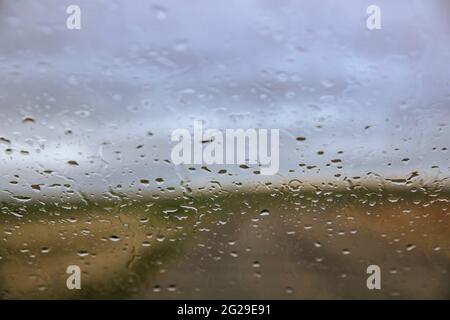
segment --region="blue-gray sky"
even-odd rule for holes
[[[163,177],[167,186],[178,186],[182,178],[197,186],[214,179],[228,186],[235,180],[255,185],[258,181],[288,182],[293,177],[313,183],[332,181],[342,183],[344,177],[361,176],[368,180],[374,179],[373,172],[385,178],[406,178],[415,170],[424,184],[439,180],[448,185],[449,170],[450,70],[450,6],[447,1],[375,1],[381,8],[382,29],[370,31],[366,27],[366,7],[374,1],[237,1],[62,1],[50,0],[32,1],[0,1],[0,138],[0,198],[9,198],[12,194],[40,196],[60,193],[63,189],[49,185],[69,183],[74,190],[98,193],[111,186],[122,185],[124,190],[153,189],[159,186],[153,179]],[[191,128],[195,119],[204,120],[208,128],[279,128],[281,132],[280,174],[272,177],[262,177],[234,166],[212,166],[212,174],[200,169],[193,173],[165,162],[170,156],[170,134],[175,128]],[[66,6],[77,3],[81,8],[82,30],[66,29]],[[342,159],[342,169],[325,165],[336,158]],[[221,168],[227,169],[233,176],[214,174]],[[139,179],[152,180],[149,186],[141,186]],[[310,169],[300,168],[299,163],[317,167]],[[29,186],[42,184],[40,193]],[[78,161],[79,166],[67,165],[70,160]],[[298,136],[307,137],[305,142],[295,141]]]

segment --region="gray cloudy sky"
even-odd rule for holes
[[[69,183],[74,190],[97,193],[122,183],[124,190],[153,189],[159,186],[153,182],[143,188],[139,179],[165,178],[165,186],[178,186],[182,178],[200,186],[211,179],[230,186],[233,180],[253,184],[259,181],[286,182],[295,177],[304,181],[342,181],[343,177],[364,176],[370,171],[387,178],[406,178],[415,170],[427,184],[435,180],[448,181],[449,173],[450,65],[450,6],[447,1],[375,1],[381,7],[382,29],[371,31],[366,28],[366,7],[374,1],[271,1],[267,0],[231,1],[114,1],[0,0],[0,138],[0,196],[58,194],[63,189],[49,185]],[[212,173],[201,170],[190,173],[186,168],[173,166],[163,160],[170,159],[170,133],[176,128],[191,128],[195,119],[204,120],[208,128],[277,128],[281,129],[280,171],[278,176],[261,177],[235,166],[211,166]],[[66,6],[77,3],[81,8],[82,30],[66,29]],[[328,163],[337,158],[342,159],[342,170]],[[225,176],[214,173],[224,167],[234,176]],[[41,193],[33,192],[31,184],[42,184]],[[300,168],[299,163],[317,167],[310,169]],[[295,141],[297,136],[306,136],[306,142]],[[70,160],[78,161],[79,166],[67,165]]]

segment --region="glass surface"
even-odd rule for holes
[[[368,1],[278,1],[260,0],[200,1],[0,0],[0,299],[68,299],[77,298],[176,299],[191,298],[210,299],[239,298],[255,299],[450,298],[449,126],[450,109],[450,1],[375,1],[381,9],[381,29],[369,30],[366,25]],[[182,127],[192,131],[196,120],[201,120],[204,127],[221,130],[258,128],[279,129],[279,171],[273,175],[262,175],[258,165],[173,164],[171,132]],[[71,264],[81,267],[81,290],[68,290],[66,270]],[[370,264],[380,266],[382,290],[369,290],[366,284]],[[76,3],[81,10],[81,29],[68,29],[66,8]]]

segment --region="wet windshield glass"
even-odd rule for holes
[[[443,1],[379,1],[374,9],[365,1],[175,1],[0,1],[0,233],[0,298],[250,298],[449,298],[450,226],[449,208],[450,76],[449,2]],[[374,290],[378,282],[367,278],[379,269],[382,275],[382,290]],[[78,271],[81,283],[67,279]]]

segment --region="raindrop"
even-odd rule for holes
[[[31,117],[26,117],[21,121],[24,123],[34,123],[35,121],[35,119]]]
[[[155,15],[155,17],[156,19],[161,21],[166,19],[167,17],[167,12],[166,8],[163,7],[158,5],[154,5],[153,7],[152,5],[152,9]]]
[[[110,241],[115,242],[120,241],[120,237],[119,237],[115,235],[111,235],[109,238]]]
[[[296,179],[289,180],[288,187],[290,190],[295,192],[300,190],[301,189],[303,184],[300,180]]]
[[[89,252],[85,250],[81,250],[77,252],[78,256],[83,257],[85,257],[89,255]]]

